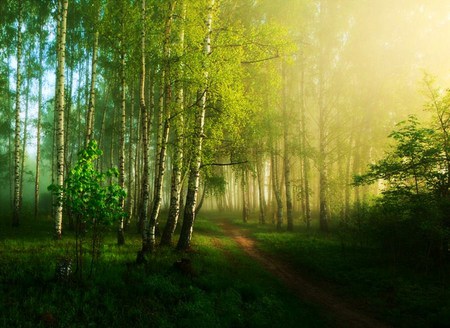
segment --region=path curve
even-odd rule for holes
[[[386,324],[380,322],[335,295],[317,283],[311,281],[295,270],[288,264],[281,260],[259,250],[255,245],[255,241],[238,228],[226,220],[222,220],[219,225],[223,230],[225,234],[233,238],[240,247],[251,257],[259,262],[268,270],[284,282],[300,299],[305,300],[318,305],[328,311],[336,321],[334,327],[351,328],[389,328]]]

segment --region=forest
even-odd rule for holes
[[[443,0],[0,0],[0,185],[0,327],[450,327],[450,41],[450,2]]]

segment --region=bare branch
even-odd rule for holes
[[[248,163],[248,161],[243,161],[241,162],[220,163],[213,163],[203,164],[199,167],[201,168],[209,166],[230,166],[244,164]]]

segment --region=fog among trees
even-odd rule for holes
[[[416,115],[425,123],[433,116],[423,110],[449,83],[450,47],[446,41],[450,6],[446,1],[299,1],[178,1],[141,3],[126,1],[76,1],[66,4],[22,0],[2,2],[2,79],[1,120],[2,208],[11,209],[15,224],[51,210],[51,200],[46,190],[50,183],[61,185],[87,141],[96,139],[103,154],[96,165],[101,169],[118,166],[122,186],[128,193],[123,205],[128,214],[125,223],[156,226],[161,209],[170,211],[175,224],[181,208],[194,212],[194,208],[242,211],[244,221],[252,213],[259,213],[260,222],[276,222],[280,229],[289,229],[319,219],[321,229],[326,230],[329,222],[346,219],[354,207],[371,199],[383,189],[378,186],[352,187],[353,176],[364,173],[368,165],[380,159],[389,148],[388,134],[409,115]],[[184,207],[188,194],[192,203]]]
[[[143,262],[161,246],[172,246],[179,250],[189,250],[196,233],[196,217],[203,212],[238,213],[241,221],[276,227],[276,231],[317,231],[338,236],[346,243],[384,242],[389,254],[414,254],[428,261],[447,261],[450,224],[450,41],[450,4],[448,0],[130,0],[62,0],[58,1],[2,0],[0,4],[0,184],[1,219],[19,230],[25,223],[52,221],[54,238],[64,240],[66,234],[81,233],[89,221],[100,232],[104,223],[117,234],[117,244],[126,244],[130,235],[141,234],[141,246],[135,249],[138,262]]]

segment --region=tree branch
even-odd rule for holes
[[[279,54],[277,54],[271,57],[261,59],[250,61],[241,61],[241,64],[252,64],[261,62],[266,61],[267,61],[279,58],[280,57]]]
[[[244,164],[248,163],[248,161],[243,161],[241,162],[220,163],[213,163],[203,164],[199,167],[201,168],[209,166],[230,166]]]

